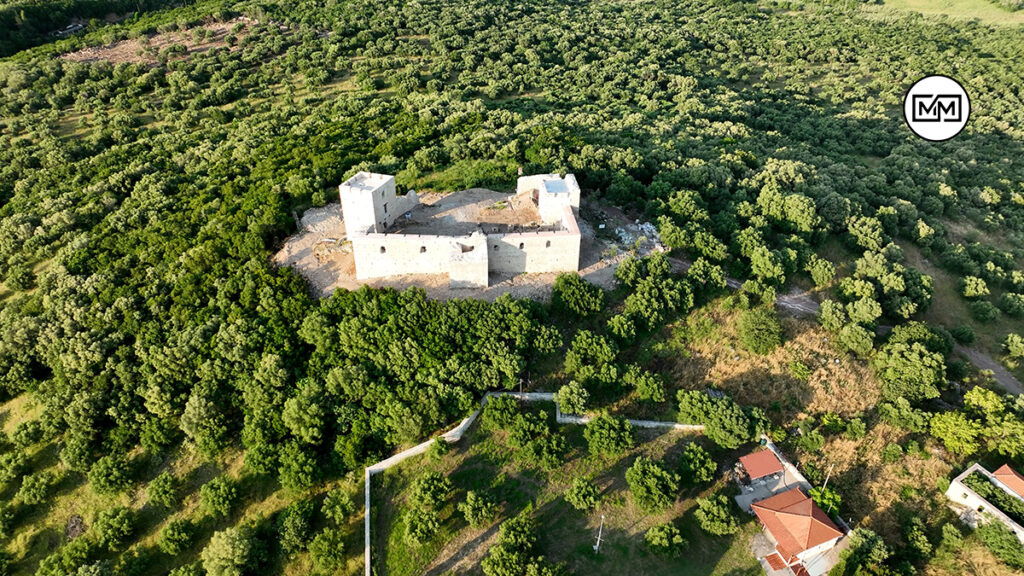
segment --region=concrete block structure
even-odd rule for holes
[[[347,229],[351,231],[365,231],[380,232],[392,225],[397,218],[415,207],[418,203],[418,199],[413,191],[402,197],[397,196],[394,176],[360,172],[347,180],[339,186],[339,194]]]
[[[509,276],[528,273],[576,271],[579,266],[581,235],[576,218],[581,192],[574,176],[551,174],[519,178],[516,196],[485,197],[474,212],[452,202],[442,208],[439,203],[429,206],[422,204],[414,191],[402,196],[397,195],[393,176],[360,172],[340,185],[339,192],[347,236],[352,248],[357,279],[369,279],[414,274],[447,274],[452,288],[477,288],[489,286],[490,274]]]
[[[945,494],[954,504],[954,508],[960,515],[961,520],[966,524],[975,527],[984,522],[995,521],[1001,522],[1015,534],[1020,542],[1024,545],[1024,527],[1001,510],[993,503],[983,497],[966,485],[963,480],[972,474],[977,473],[988,479],[995,487],[1004,491],[1011,497],[1024,501],[1024,477],[1006,465],[991,473],[979,464],[973,464],[952,481]]]

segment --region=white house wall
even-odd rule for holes
[[[950,500],[971,511],[978,520],[993,519],[1002,523],[1015,533],[1022,544],[1024,544],[1024,527],[1017,523],[1012,519],[963,483],[962,480],[976,471],[989,478],[993,478],[989,472],[978,464],[974,464],[952,481],[945,493]]]

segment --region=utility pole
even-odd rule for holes
[[[603,524],[606,516],[602,514],[601,518],[601,522],[599,528],[599,533],[596,540],[596,543],[593,548],[594,548],[595,554],[599,554],[599,549],[602,539],[603,528]]]
[[[822,487],[822,494],[824,495],[831,473],[834,468],[834,464],[831,464]],[[825,512],[829,515],[833,506],[830,498],[829,505],[829,509]]]

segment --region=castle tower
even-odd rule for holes
[[[398,218],[418,204],[418,200],[414,192],[410,191],[406,196],[397,196],[394,176],[364,172],[358,172],[339,186],[339,193],[346,230],[348,235],[372,232],[382,232]]]

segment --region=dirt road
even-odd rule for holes
[[[954,349],[959,353],[965,356],[979,369],[991,371],[997,383],[1009,392],[1017,394],[1024,394],[1024,385],[1008,370],[997,361],[987,354],[981,351],[972,348],[968,348],[958,344]]]

